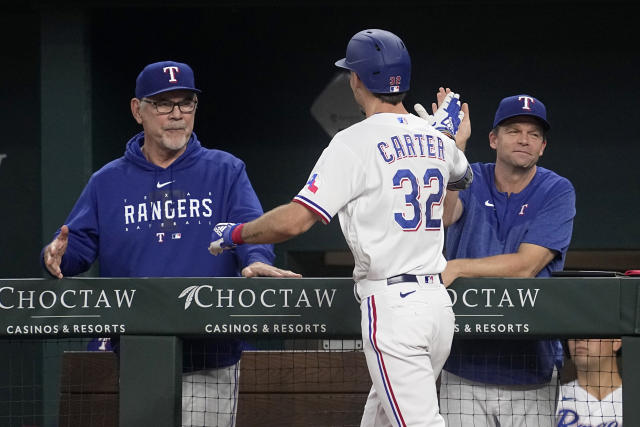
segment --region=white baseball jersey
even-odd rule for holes
[[[442,206],[448,181],[460,180],[467,171],[468,163],[463,153],[456,147],[454,142],[427,124],[425,120],[411,114],[378,113],[336,134],[317,162],[306,184],[294,199],[319,215],[324,223],[329,223],[334,215],[338,213],[342,230],[355,259],[354,281],[363,279],[378,280],[401,274],[434,274],[442,272],[446,264],[442,251],[443,247]]]
[[[622,386],[615,390],[600,401],[595,397],[591,395],[575,380],[571,382],[561,386],[558,403],[557,414],[557,427],[579,426],[584,427],[618,427],[622,426],[622,413],[623,409],[622,400]]]

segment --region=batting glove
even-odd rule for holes
[[[424,107],[417,103],[414,108],[418,115],[425,120],[432,126],[454,140],[461,122],[464,117],[464,113],[461,109],[461,104],[459,98],[459,94],[455,94],[454,92],[450,92],[446,96],[442,103],[433,115],[429,115]]]
[[[209,252],[213,255],[219,255],[225,250],[231,249],[242,243],[239,236],[239,232],[244,224],[228,223],[219,223],[215,225],[212,233],[211,242],[209,246]],[[233,232],[237,229],[236,233]],[[234,237],[236,237],[235,242]]]

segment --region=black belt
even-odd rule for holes
[[[402,275],[398,275],[388,278],[387,281],[387,285],[391,285],[399,283],[411,282],[418,283],[418,279],[416,275],[406,274],[400,274]]]
[[[404,283],[408,282],[419,283],[418,278],[416,275],[406,274],[403,274],[399,275],[393,276],[387,279],[387,285],[393,285],[399,283]],[[440,283],[442,283],[442,279],[441,274],[438,274],[439,280],[440,278]],[[432,275],[425,275],[428,276],[437,276],[434,274]]]

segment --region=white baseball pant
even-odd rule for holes
[[[182,373],[182,427],[235,427],[238,396],[240,361],[234,365],[221,368]]]
[[[500,385],[480,383],[465,379],[446,371],[442,371],[440,393],[441,411],[447,422],[447,427],[464,427],[468,426],[481,427],[550,427],[554,425],[554,417],[557,399],[557,374],[555,370],[550,383],[535,385]]]
[[[440,280],[427,284],[422,276],[419,283],[398,283],[388,286],[386,281],[373,281],[365,280],[358,282],[356,289],[361,300],[361,321],[363,348],[373,385],[366,403],[361,423],[363,427],[401,426],[444,427],[444,421],[439,412],[436,384],[436,380],[449,354],[454,331],[454,317],[451,300]]]

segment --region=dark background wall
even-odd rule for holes
[[[29,10],[16,10],[0,13],[0,40],[5,40],[0,57],[0,69],[4,70],[4,77],[0,78],[0,100],[3,104],[0,115],[0,126],[3,130],[0,144],[0,194],[0,277],[31,277],[39,272],[31,265],[39,250],[41,216],[40,193],[40,161],[39,76],[38,58],[39,44],[39,21],[37,12]]]
[[[640,142],[634,126],[639,120],[638,37],[635,27],[638,6],[625,2],[468,1],[346,5],[336,2],[283,3],[279,2],[225,2],[215,7],[197,1],[175,8],[150,2],[65,4],[82,17],[90,97],[90,140],[91,165],[94,170],[123,153],[126,141],[139,130],[128,111],[137,73],[148,63],[168,59],[187,62],[194,68],[201,95],[195,130],[205,146],[228,151],[245,160],[250,178],[266,210],[288,201],[303,185],[313,164],[330,139],[310,114],[310,106],[337,71],[332,62],[343,57],[349,37],[363,28],[385,28],[403,37],[413,57],[412,89],[405,104],[430,103],[439,85],[453,87],[470,104],[473,130],[467,154],[471,161],[493,161],[487,137],[500,98],[519,93],[530,93],[547,104],[552,129],[547,150],[540,164],[572,180],[578,195],[572,250],[640,250],[640,183],[636,173]],[[40,209],[40,170],[52,170],[39,162],[40,130],[41,58],[42,39],[38,21],[52,10],[34,4],[13,7],[0,17],[0,38],[10,40],[3,53],[3,69],[12,76],[0,82],[0,99],[4,100],[2,121],[5,132],[0,151],[9,155],[0,165],[0,223],[4,225],[0,238],[0,277],[40,276],[37,256],[42,245],[51,238],[52,226],[39,227],[46,217],[58,225],[65,217],[50,218],[50,205]],[[278,247],[279,254],[309,251],[345,250],[345,245],[336,223],[327,227],[315,226],[310,233]],[[72,123],[84,113],[66,105],[60,113]],[[58,188],[72,200],[78,196],[79,188]],[[65,76],[47,76],[46,85],[54,85]],[[68,213],[70,206],[56,206]],[[65,174],[65,164],[56,173]]]

